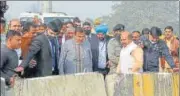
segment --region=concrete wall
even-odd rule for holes
[[[179,79],[180,74],[158,73],[154,73],[132,74],[122,74],[118,75],[116,74],[108,75],[105,80],[104,80],[102,75],[97,73],[86,73],[84,74],[69,75],[63,76],[53,76],[37,78],[21,80],[17,80],[14,89],[14,96],[179,96]]]
[[[106,94],[104,80],[103,81],[103,76],[100,74],[88,73],[90,74],[80,74],[74,75],[58,76],[54,76],[37,78],[21,80],[18,80],[14,88],[14,96],[107,96]]]

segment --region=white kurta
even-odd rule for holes
[[[131,43],[125,47],[124,47],[121,49],[119,62],[121,66],[120,67],[121,73],[129,73],[132,71],[129,71],[133,68],[132,67],[135,62],[134,58],[131,54],[132,51],[138,47],[133,41],[132,43]]]

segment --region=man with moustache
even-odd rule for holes
[[[179,41],[175,36],[173,33],[173,27],[171,26],[167,26],[166,28],[165,26],[164,32],[165,30],[164,34],[164,38],[163,39],[167,45],[169,49],[169,52],[172,56],[177,68],[179,68],[179,63],[180,65],[178,54],[178,50],[180,42]],[[167,64],[167,62],[165,62],[166,64],[165,65],[165,70],[166,70],[171,67]]]
[[[110,39],[111,38],[107,35],[106,35],[108,30],[108,26],[106,25],[102,25],[104,24],[97,26],[95,30],[96,32],[96,34],[99,40],[98,42],[99,42],[98,50],[97,53],[98,51],[96,58],[98,62],[97,61],[95,68],[96,66],[95,70],[96,69],[95,71],[97,71],[101,73],[105,76],[107,73],[108,75],[109,69],[107,66],[108,59],[107,48],[108,43]]]

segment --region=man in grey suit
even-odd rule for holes
[[[62,22],[58,20],[54,20],[48,24],[48,28],[47,31],[40,35],[39,35],[33,39],[26,57],[22,62],[22,64],[18,67],[16,69],[17,72],[20,72],[24,70],[28,65],[31,59],[34,57],[34,58],[37,62],[36,68],[37,66],[37,72],[35,73],[35,77],[39,77],[48,76],[53,74],[57,75],[58,74],[58,70],[59,52],[59,46],[58,41],[56,36],[57,36],[60,31],[62,23]]]
[[[91,48],[89,42],[87,42],[83,39],[85,39],[85,33],[84,33],[82,28],[78,27],[75,30],[75,34],[74,38],[66,41],[62,47],[60,58],[59,64],[59,68],[60,74],[70,74],[86,72],[92,72],[92,61]]]

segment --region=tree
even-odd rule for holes
[[[165,26],[172,25],[176,33],[179,33],[179,5],[178,1],[122,1],[120,2],[114,2],[114,6],[113,4],[112,9],[113,12],[108,16],[102,16],[103,21],[105,21],[109,26],[112,31],[113,26],[114,26],[118,23],[124,24],[127,30],[131,32],[135,30],[139,30],[140,31],[144,28],[149,28],[153,26],[157,26],[161,28],[163,32]]]

